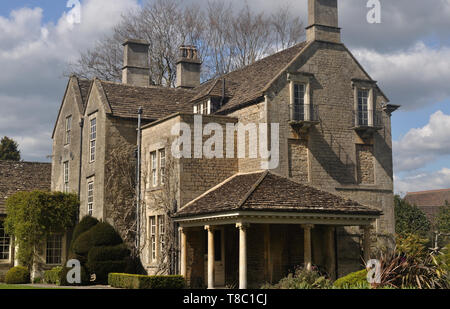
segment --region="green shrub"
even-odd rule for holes
[[[41,284],[43,281],[44,280],[40,277],[35,277],[33,280],[33,284]]]
[[[84,216],[80,221],[75,227],[72,236],[71,248],[73,247],[73,243],[79,236],[93,227],[100,222],[95,218],[91,216]]]
[[[103,261],[120,260],[124,260],[130,254],[130,250],[123,244],[115,246],[110,246],[94,247],[89,250],[88,257],[88,263]]]
[[[309,271],[304,268],[300,267],[295,270],[295,272],[290,274],[286,277],[282,279],[275,285],[266,284],[261,287],[264,289],[324,289],[331,288],[332,285],[330,280],[329,280],[318,271],[315,269]]]
[[[356,288],[367,288],[368,286],[367,275],[368,271],[364,269],[360,271],[351,273],[345,276],[340,278],[334,282],[333,286],[339,289]]]
[[[17,266],[12,268],[6,273],[5,279],[5,283],[10,284],[25,284],[30,283],[30,274],[29,270],[25,267],[21,266]]]
[[[118,273],[110,273],[108,277],[108,284],[112,286],[112,287],[130,289],[183,289],[185,286],[185,281],[183,277],[178,275],[172,276],[153,276],[137,275]]]
[[[121,244],[122,240],[120,236],[109,223],[99,222],[99,223],[87,231],[83,233],[76,238],[73,245],[73,252],[78,255],[84,256],[87,258],[88,253],[91,248],[98,246],[113,246]]]
[[[48,284],[55,284],[59,285],[60,281],[60,275],[63,270],[63,268],[61,265],[50,270],[44,272],[44,282]]]

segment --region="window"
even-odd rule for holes
[[[211,100],[208,100],[208,101],[196,104],[193,108],[193,113],[196,114],[207,115],[211,114]]]
[[[304,113],[305,107],[305,84],[300,84],[296,83],[294,84],[293,103],[294,103],[293,110],[293,120],[300,121],[305,120],[305,111]]]
[[[63,168],[64,186],[64,192],[67,193],[69,192],[69,161],[67,161],[63,163]]]
[[[0,221],[0,260],[9,260],[10,258],[10,236],[6,234],[3,223],[3,221]]]
[[[93,215],[94,196],[94,182],[92,181],[90,182],[88,182],[88,188],[87,201],[88,215],[91,216]]]
[[[96,118],[92,118],[90,122],[90,162],[96,161],[95,160],[96,140]]]
[[[158,229],[159,235],[158,234],[159,240],[159,245],[160,243],[159,250],[160,256],[162,256],[162,252],[164,248],[165,244],[165,217],[161,215],[157,217],[159,218],[158,219],[159,231]]]
[[[159,161],[160,171],[160,180],[161,184],[164,184],[165,176],[166,158],[165,149],[161,149],[159,152],[159,156],[160,162]]]
[[[57,234],[53,235],[51,235],[47,237],[46,259],[46,264],[50,264],[52,265],[57,264],[61,264],[62,258],[62,236]]]
[[[368,126],[369,124],[369,109],[368,111],[369,104],[368,99],[369,101],[369,90],[365,89],[358,89],[358,125],[364,126]]]
[[[65,144],[70,144],[71,140],[71,132],[72,120],[72,116],[68,116],[66,119],[65,128]]]
[[[151,158],[151,167],[152,183],[153,187],[156,187],[158,183],[157,172],[157,155],[156,151],[150,154]]]
[[[153,216],[151,217],[150,218],[150,253],[151,261],[156,261],[156,218],[157,217]]]

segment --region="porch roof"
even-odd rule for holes
[[[362,205],[357,202],[320,190],[311,186],[295,182],[291,180],[268,171],[262,171],[248,174],[236,174],[182,207],[174,216],[176,221],[181,221],[195,217],[213,216],[230,213],[241,214],[257,213],[261,215],[270,213],[299,214],[319,215],[360,216],[375,218],[381,215],[381,211]]]

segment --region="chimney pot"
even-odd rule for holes
[[[179,49],[179,58],[177,62],[177,71],[176,88],[194,88],[200,85],[200,78],[201,66],[202,62],[199,60],[197,48],[194,46],[190,46],[182,45]]]

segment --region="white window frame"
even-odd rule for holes
[[[94,202],[94,180],[89,180],[87,186],[87,213],[89,216],[93,216]]]
[[[156,262],[157,258],[157,224],[156,220],[157,220],[156,216],[151,216],[149,219],[149,235],[150,243],[149,241],[150,246],[149,247],[150,251],[149,253],[150,261],[151,263]]]
[[[9,262],[11,259],[11,237],[7,234],[6,233],[4,226],[4,221],[0,220],[0,261],[3,262]]]
[[[165,174],[166,170],[166,153],[164,148],[159,150],[159,174],[160,184],[163,185],[164,185]]]
[[[90,120],[89,140],[89,149],[90,149],[89,153],[90,159],[90,163],[94,162],[95,161],[96,151],[96,145],[97,125],[97,118],[95,117],[91,119]]]
[[[193,106],[193,113],[195,114],[206,115],[210,115],[211,113],[211,99],[210,99],[205,102],[198,103]]]
[[[67,145],[71,143],[71,137],[72,119],[72,115],[66,117],[65,128],[65,145]]]
[[[49,265],[61,265],[63,258],[63,236],[60,234],[52,234],[47,237],[46,244],[46,264]],[[49,252],[50,252],[52,256],[49,256]],[[48,247],[50,243],[52,246]],[[49,258],[51,258],[50,262]]]
[[[303,106],[304,110],[303,114],[303,121],[312,121],[311,108],[311,94],[310,96],[311,89],[310,82],[310,77],[300,74],[292,74],[288,74],[288,79],[290,82],[290,101],[291,107],[290,105],[291,120],[294,120],[295,116],[295,85],[303,85],[304,89]],[[298,120],[302,121],[302,119]]]
[[[151,179],[152,187],[156,187],[158,184],[158,176],[157,155],[157,151],[154,151],[150,153],[151,174]]]
[[[69,161],[65,161],[63,164],[63,170],[64,186],[63,191],[64,193],[68,193],[69,191]]]
[[[165,225],[165,216],[161,215],[159,215],[158,217],[157,215],[158,225],[158,234],[159,246],[158,250],[159,256],[162,256],[162,250],[164,249],[165,243],[165,234],[166,230]]]

